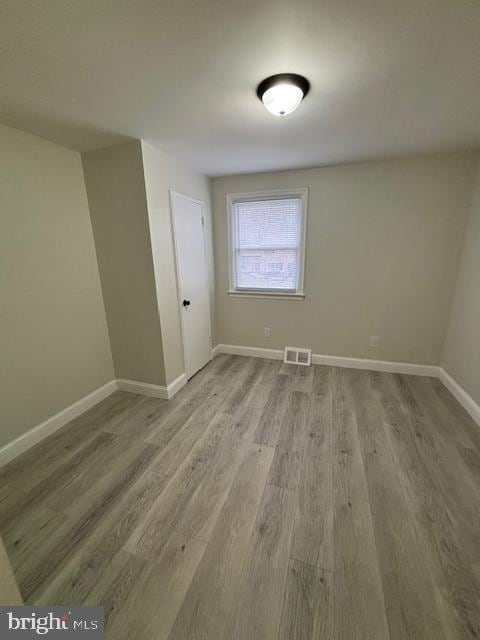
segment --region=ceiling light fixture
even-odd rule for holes
[[[271,76],[262,81],[258,86],[257,91],[257,95],[269,112],[277,116],[285,116],[293,112],[299,105],[310,89],[310,83],[306,78],[297,74],[285,73]]]

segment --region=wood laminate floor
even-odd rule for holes
[[[434,379],[316,366],[302,369],[273,361],[225,355],[217,357],[169,402],[119,391],[0,471],[0,528],[25,602],[41,604],[102,604],[105,608],[108,638],[114,640],[315,640],[432,640],[480,638],[480,430],[443,386]]]

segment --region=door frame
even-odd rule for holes
[[[204,266],[206,277],[208,301],[209,355],[209,363],[212,359],[212,332],[211,311],[210,288],[210,279],[209,266],[207,257],[206,226],[204,211],[204,202],[172,189],[169,190],[170,216],[173,240],[173,246],[175,258],[175,267],[178,313],[180,320],[180,332],[181,336],[183,364],[184,372],[189,380],[186,368],[185,345],[185,334],[184,319],[181,298],[181,291],[179,270],[177,238],[175,222],[174,207],[174,198],[179,197],[183,198],[201,206],[202,230],[202,235],[204,251]]]

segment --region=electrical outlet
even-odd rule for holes
[[[263,329],[263,333],[264,337],[270,337],[271,333],[270,331],[270,327],[264,327]]]
[[[371,336],[370,339],[370,347],[375,348],[379,347],[380,341],[380,340],[379,336]]]

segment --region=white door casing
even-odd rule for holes
[[[210,311],[203,210],[203,203],[174,191],[170,191],[171,209],[175,247],[177,275],[185,370],[188,379],[211,360],[211,334]]]

